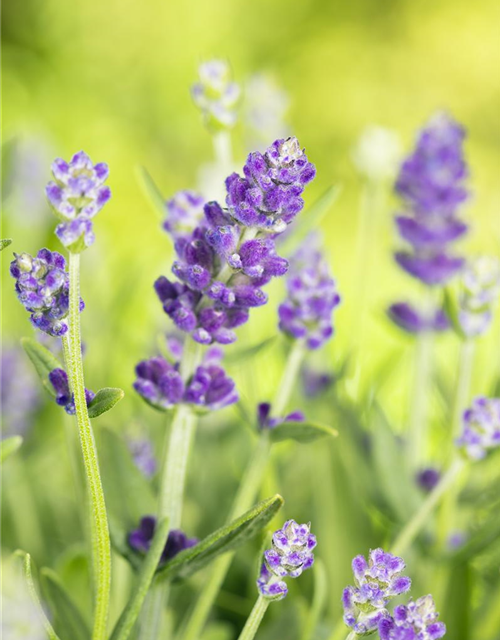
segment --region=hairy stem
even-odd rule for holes
[[[415,538],[428,522],[433,510],[439,503],[442,498],[457,479],[460,472],[464,467],[464,460],[460,458],[456,458],[446,473],[437,485],[427,497],[418,510],[406,525],[396,539],[390,551],[396,555],[404,554]]]
[[[269,605],[269,601],[261,596],[259,596],[253,608],[239,637],[239,640],[253,640],[257,632],[261,622]]]
[[[194,607],[186,626],[180,636],[184,640],[199,640],[211,609],[221,588],[234,556],[232,552],[223,555],[215,561],[209,577]],[[257,446],[245,472],[236,495],[227,522],[233,520],[251,507],[259,490],[268,462],[271,450],[271,445],[267,431],[262,431]],[[284,412],[292,394],[306,350],[302,342],[296,341],[291,350],[285,367],[283,376],[272,404],[273,415],[278,416]]]
[[[103,490],[99,470],[96,446],[86,404],[84,377],[82,355],[80,321],[80,254],[70,254],[69,259],[70,293],[69,308],[69,335],[65,337],[64,353],[70,386],[73,393],[82,454],[90,501],[92,540],[92,551],[95,586],[95,601],[93,635],[93,640],[105,640],[109,605],[111,578],[111,561],[109,531]]]

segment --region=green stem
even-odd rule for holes
[[[197,418],[188,405],[179,404],[174,411],[167,451],[164,459],[160,484],[160,491],[158,511],[158,520],[168,519],[170,530],[180,528],[188,458],[195,431]],[[145,610],[148,614],[142,616],[141,640],[155,640],[160,637],[162,613],[166,603],[168,592],[168,581],[154,587],[150,592]],[[180,370],[184,380],[188,379],[196,368],[200,350],[198,344],[188,338],[185,343],[183,357],[180,366]]]
[[[212,607],[220,590],[235,554],[231,552],[222,556],[215,561],[209,577],[194,607],[186,626],[180,635],[183,640],[198,640],[201,636],[202,631]],[[271,445],[268,432],[263,431],[239,487],[227,520],[229,522],[240,515],[251,507],[259,490],[270,457]],[[302,342],[296,341],[291,350],[285,367],[283,376],[272,404],[273,415],[279,416],[284,412],[292,394],[302,361],[305,355],[305,348]]]
[[[261,596],[259,596],[253,608],[239,637],[239,640],[253,640],[257,632],[264,615],[269,605],[269,601]]]
[[[70,293],[69,308],[69,334],[65,341],[64,352],[70,387],[73,392],[83,460],[90,500],[92,531],[92,551],[95,586],[95,608],[94,613],[93,640],[105,640],[109,605],[111,578],[111,564],[110,543],[106,510],[103,490],[100,475],[95,441],[87,409],[82,356],[80,322],[80,284],[79,279],[80,255],[70,253],[69,260]]]
[[[406,525],[397,538],[392,547],[391,552],[396,555],[402,555],[408,548],[419,533],[426,525],[433,510],[456,480],[465,463],[462,458],[456,458],[438,484],[426,498],[416,513]]]
[[[407,456],[411,471],[416,471],[424,455],[424,449],[426,440],[429,398],[432,385],[433,341],[434,337],[432,331],[424,331],[417,336],[414,382],[410,412],[410,419]]]
[[[229,132],[225,131],[221,131],[213,135],[213,143],[216,162],[222,169],[226,169],[231,166],[232,160],[231,138]]]

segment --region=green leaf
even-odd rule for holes
[[[454,640],[470,640],[472,631],[471,626],[472,621],[471,608],[470,604],[472,600],[473,583],[471,567],[466,563],[454,566],[449,576],[449,582],[450,588],[447,589],[446,598],[443,605],[441,605],[441,619],[446,621],[447,631],[447,635]]]
[[[0,462],[4,462],[8,457],[14,453],[21,447],[23,440],[22,436],[12,436],[0,441]]]
[[[492,544],[497,542],[500,538],[500,521],[496,515],[481,526],[459,550],[452,555],[451,563],[463,563],[469,561],[487,549]]]
[[[291,421],[284,422],[269,430],[270,440],[274,443],[286,440],[294,440],[301,443],[309,443],[324,437],[338,437],[338,431],[329,426],[320,423],[308,422],[300,422]]]
[[[332,185],[303,213],[297,218],[297,222],[293,226],[293,233],[282,243],[280,253],[284,255],[291,255],[301,245],[310,232],[318,227],[337,199],[342,189],[340,185]]]
[[[137,178],[143,191],[159,218],[163,220],[165,216],[165,199],[151,176],[145,167],[138,165],[136,169]]]
[[[52,352],[32,338],[25,337],[21,339],[21,343],[28,356],[32,362],[46,390],[55,398],[55,391],[48,378],[49,373],[55,369],[61,368],[64,369],[63,365],[59,362]]]
[[[51,624],[47,618],[43,609],[33,581],[31,566],[31,558],[29,554],[21,550],[17,550],[14,555],[22,559],[24,571],[29,593],[36,610],[48,636],[49,640],[60,640],[59,636],[55,632]]]
[[[187,578],[208,564],[221,554],[235,549],[254,536],[268,524],[285,502],[279,494],[262,501],[237,519],[215,531],[193,547],[180,553],[158,571],[158,579],[176,579]]]
[[[9,246],[12,242],[12,240],[10,239],[0,239],[0,251],[2,251]]]
[[[142,565],[135,588],[112,633],[110,640],[126,640],[131,632],[138,617],[144,601],[154,577],[157,567],[166,544],[169,531],[169,523],[168,518],[164,518],[159,523],[156,529],[150,548]]]
[[[276,340],[277,336],[272,336],[258,343],[247,348],[235,350],[230,352],[225,355],[225,362],[237,362],[246,361],[254,357],[263,352],[273,344]]]
[[[95,418],[108,411],[120,401],[124,396],[124,391],[118,388],[105,387],[97,392],[94,398],[88,407],[89,418]]]
[[[58,575],[51,569],[46,567],[41,569],[40,574],[40,579],[43,590],[52,609],[56,627],[59,631],[63,640],[88,640],[91,634],[86,622],[64,587]]]

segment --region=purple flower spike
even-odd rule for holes
[[[386,607],[391,598],[407,592],[411,586],[411,580],[407,577],[401,575],[405,567],[404,561],[400,558],[380,549],[371,550],[367,561],[362,555],[353,558],[352,567],[356,586],[349,586],[344,590],[342,601],[344,612],[344,622],[359,635],[363,635],[373,632],[377,627],[380,621],[389,616]]]
[[[50,382],[56,395],[55,398],[57,404],[64,407],[65,411],[70,415],[74,415],[76,410],[75,411],[74,397],[70,390],[68,378],[66,371],[59,368],[51,371],[48,376]],[[94,399],[95,395],[92,391],[85,389],[86,403],[88,407]]]
[[[287,577],[296,578],[305,570],[311,567],[314,561],[313,550],[316,546],[316,537],[310,531],[310,524],[298,524],[293,520],[288,520],[282,527],[273,534],[272,541],[272,548],[266,551],[257,584],[258,591],[264,597],[271,600],[280,600],[287,595],[287,584],[281,579]]]
[[[292,259],[290,265],[290,270],[287,280],[288,298],[279,306],[280,329],[291,337],[304,340],[310,349],[316,349],[322,346],[333,334],[332,316],[333,310],[340,304],[340,297],[337,291],[335,282],[330,276],[328,266],[317,246],[317,240],[312,238],[302,246]]]
[[[52,171],[55,181],[49,182],[46,188],[46,195],[51,206],[58,217],[64,222],[57,227],[56,234],[64,246],[74,253],[80,252],[91,245],[95,240],[91,220],[111,198],[111,190],[103,183],[107,180],[109,173],[108,167],[104,162],[94,165],[86,153],[82,151],[74,155],[69,163],[59,158],[55,160],[52,166]]]
[[[444,311],[440,308],[429,313],[423,313],[409,303],[401,302],[392,305],[388,310],[388,314],[395,324],[408,333],[417,334],[428,331],[441,332],[446,330],[451,326]]]
[[[226,61],[214,59],[201,64],[199,68],[199,81],[192,86],[191,92],[193,100],[201,111],[206,124],[211,130],[216,131],[233,128],[237,120],[236,108],[241,92],[239,85],[232,81],[230,67]]]
[[[149,550],[156,528],[156,519],[152,516],[145,516],[140,521],[138,528],[132,531],[128,537],[128,542],[131,548],[138,552],[145,553]],[[190,548],[198,543],[198,538],[188,538],[183,531],[174,529],[169,532],[166,544],[161,557],[161,564],[170,560],[183,550]]]
[[[239,398],[235,388],[235,384],[233,380],[227,376],[223,368],[213,364],[208,366],[199,366],[187,386],[185,396],[185,401],[193,404],[200,408],[212,411],[220,409],[235,403]]]
[[[169,233],[174,240],[190,237],[194,230],[204,219],[204,198],[195,192],[187,190],[177,192],[165,205],[167,215],[163,223],[163,229]]]
[[[436,469],[431,467],[422,470],[418,473],[416,478],[418,486],[427,493],[431,491],[436,487],[439,482],[441,478],[441,473]]]
[[[162,410],[169,409],[181,401],[185,390],[183,381],[178,369],[178,365],[174,366],[161,357],[158,356],[146,361],[140,362],[136,367],[137,378],[133,385],[135,390],[153,407]]]
[[[471,338],[483,334],[489,327],[493,319],[493,312],[500,294],[500,260],[494,257],[486,256],[481,256],[469,261],[462,273],[458,303],[458,320],[462,333]]]
[[[445,114],[439,114],[432,118],[420,134],[414,151],[402,164],[396,183],[396,191],[403,201],[404,214],[396,216],[396,225],[400,236],[412,248],[408,251],[398,251],[395,257],[399,265],[411,275],[429,286],[443,286],[463,268],[464,260],[460,257],[449,254],[448,246],[467,233],[467,225],[457,217],[459,208],[469,196],[464,183],[468,173],[463,154],[464,129]]]
[[[165,224],[175,238],[176,259],[171,270],[178,281],[172,281],[163,276],[156,281],[155,288],[164,310],[179,329],[190,334],[193,339],[202,344],[230,344],[236,340],[234,329],[248,321],[250,308],[266,305],[268,298],[262,287],[275,277],[283,276],[288,271],[288,262],[276,253],[275,236],[286,228],[304,204],[300,196],[305,186],[314,176],[314,169],[294,138],[276,141],[264,154],[250,154],[244,169],[245,178],[234,174],[226,180],[228,209],[223,209],[216,201],[205,204],[203,221],[186,209],[190,203],[196,210],[201,201],[189,192],[181,192],[168,205],[172,210]],[[320,326],[316,335],[311,337],[311,344],[326,339],[329,329],[325,326]]]
[[[15,258],[10,265],[10,273],[16,280],[15,289],[19,300],[31,315],[30,320],[35,327],[48,334],[56,337],[64,335],[68,329],[66,318],[69,311],[69,275],[65,269],[66,264],[63,256],[56,252],[52,252],[47,249],[41,249],[35,258],[26,253],[20,254],[14,254]],[[80,310],[84,308],[83,300],[81,301]]]
[[[457,445],[465,450],[465,452],[470,459],[477,460],[484,458],[490,450],[494,449],[500,446],[500,398],[496,398],[476,397],[470,407],[463,413],[463,429],[461,437],[457,440]]]
[[[146,438],[136,438],[128,440],[128,447],[135,465],[145,477],[150,478],[155,474],[157,467],[157,463],[153,448],[151,441]]]
[[[410,601],[408,605],[402,605],[395,608],[393,618],[389,617],[382,620],[379,624],[379,634],[381,640],[438,640],[446,634],[446,627],[444,623],[438,621],[438,614],[435,609],[435,605],[431,595],[427,595],[422,597],[415,601]]]

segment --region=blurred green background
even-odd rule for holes
[[[396,130],[408,151],[417,130],[436,109],[446,108],[466,127],[473,196],[464,213],[472,228],[460,248],[463,252],[500,254],[500,84],[499,3],[493,0],[471,3],[464,0],[289,1],[238,1],[94,0],[22,0],[3,3],[3,130],[6,149],[4,168],[3,237],[13,237],[12,250],[34,252],[42,246],[58,248],[43,191],[54,156],[68,158],[82,147],[94,161],[108,161],[113,198],[96,220],[97,243],[83,257],[82,294],[88,306],[82,317],[88,387],[121,386],[127,398],[101,423],[119,433],[149,433],[160,452],[164,423],[135,397],[131,387],[135,362],[154,353],[158,333],[170,328],[150,285],[159,274],[167,274],[173,251],[136,179],[136,165],[146,165],[166,198],[179,189],[196,188],[198,167],[212,160],[212,143],[188,92],[201,61],[214,56],[230,59],[235,80],[242,83],[255,72],[271,72],[290,96],[288,123],[317,167],[317,178],[305,196],[308,206],[331,184],[342,184],[342,195],[321,224],[325,247],[344,301],[335,316],[336,336],[312,362],[327,369],[337,369],[358,345],[356,377],[343,383],[342,392],[361,426],[375,392],[397,433],[407,424],[413,343],[386,320],[385,309],[395,299],[419,296],[418,286],[395,266],[391,254],[397,242],[391,219],[397,204],[387,192],[372,249],[371,287],[361,306],[358,288],[357,232],[363,183],[351,160],[352,149],[365,126],[375,123]],[[319,552],[329,571],[328,605],[324,614],[326,631],[339,617],[341,588],[350,581],[350,557],[391,539],[391,519],[371,498],[346,438],[330,448],[282,446],[263,493],[279,490],[287,500],[286,516],[314,522],[320,536]],[[8,551],[20,546],[32,552],[37,563],[66,569],[80,557],[64,549],[77,549],[82,536],[77,520],[61,412],[45,404],[38,414],[20,460],[12,462],[4,490],[4,545]],[[221,419],[205,420],[199,431],[186,504],[186,529],[201,536],[223,522],[247,457],[250,435],[234,411],[226,411]],[[440,604],[454,640],[495,640],[500,619],[485,620],[486,596],[498,597],[498,549],[460,569],[462,590]],[[285,345],[278,342],[256,359],[228,363],[248,406],[266,398],[277,384],[284,361]],[[438,339],[439,382],[432,397],[433,442],[430,454],[438,460],[457,363],[458,341],[451,333]],[[256,551],[240,551],[215,615],[237,630],[249,610],[255,592],[245,577]],[[498,321],[478,344],[472,393],[490,393],[499,374],[500,328]],[[282,281],[270,286],[271,304],[255,311],[230,353],[276,333],[276,308],[284,294]],[[7,258],[3,255],[2,284],[4,345],[32,332],[25,313],[15,298]],[[290,638],[294,638],[294,621],[309,600],[312,578],[304,578],[280,610],[270,612],[265,637],[279,637],[273,622],[281,624],[287,611]],[[308,413],[354,435],[352,426],[338,407],[338,399],[328,396],[307,406]],[[433,560],[425,556],[411,565],[419,595],[433,589]],[[247,150],[241,123],[233,134],[234,155],[241,166]],[[478,490],[499,475],[487,462],[478,473]],[[188,600],[201,581],[195,580],[177,596]],[[131,577],[117,559],[124,586]],[[83,570],[70,579],[84,581]],[[123,594],[115,593],[117,608]]]

